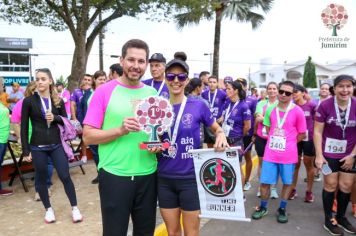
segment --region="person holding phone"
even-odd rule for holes
[[[324,229],[333,235],[343,235],[343,230],[349,233],[356,233],[356,229],[348,220],[345,216],[345,214],[350,198],[351,192],[355,177],[355,172],[351,170],[354,169],[356,150],[356,99],[352,97],[355,81],[353,77],[346,75],[338,75],[334,81],[334,90],[335,96],[327,99],[318,106],[315,117],[314,134],[314,143],[316,151],[316,159],[315,161],[316,167],[323,170],[322,166],[327,164],[333,172],[328,175],[324,175],[324,182],[322,195],[325,218]],[[332,208],[335,191],[338,189],[336,196],[337,204],[337,211],[335,219],[332,216]]]

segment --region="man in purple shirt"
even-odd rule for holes
[[[246,170],[245,182],[243,188],[244,191],[247,191],[251,189],[251,185],[249,181],[252,169],[252,158],[251,156],[252,144],[248,149],[245,154]],[[251,116],[251,127],[247,135],[243,137],[244,147],[247,148],[248,146],[252,141],[252,137],[254,129],[254,116]],[[258,101],[254,96],[247,96],[244,102],[248,105],[250,112],[251,110],[251,114],[254,114],[256,110],[256,106]],[[245,91],[246,93],[247,91],[247,80],[243,78],[238,78],[237,81],[239,81]]]
[[[163,98],[169,99],[169,93],[167,85],[166,85],[164,80],[165,76],[165,68],[166,60],[164,56],[160,53],[154,53],[149,60],[150,66],[150,71],[153,78],[143,81],[142,82],[147,85],[155,88],[160,96],[165,97]]]
[[[208,79],[210,76],[210,72],[206,71],[202,71],[199,75],[199,79],[203,82],[203,92],[205,91],[209,91],[209,88]]]

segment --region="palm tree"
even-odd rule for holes
[[[255,10],[262,9],[264,13],[267,13],[272,7],[273,0],[203,0],[199,1],[196,1],[197,6],[188,8],[186,12],[175,15],[175,18],[178,28],[182,28],[190,24],[199,24],[200,21],[204,19],[211,20],[215,15],[215,28],[214,43],[213,66],[213,75],[218,76],[219,68],[220,39],[221,33],[221,24],[223,18],[235,19],[239,22],[250,22],[252,26],[252,29],[256,29],[264,21],[264,16],[255,12]]]

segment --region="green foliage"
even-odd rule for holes
[[[312,58],[309,56],[307,61],[305,64],[303,78],[303,86],[307,88],[315,88],[317,87],[316,74],[315,70],[315,66],[312,62]]]
[[[62,74],[60,77],[56,79],[56,82],[60,82],[63,83],[65,89],[66,87],[67,89],[68,84],[68,80],[67,78],[65,79]]]

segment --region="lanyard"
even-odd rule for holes
[[[279,108],[277,105],[276,110],[277,122],[277,126],[280,130],[281,129],[286,120],[287,116],[289,112],[289,110],[291,110],[293,104],[291,103],[293,102],[290,102],[282,119],[282,122],[280,119]]]
[[[43,98],[40,96],[41,103],[44,113],[48,113],[47,112],[52,110],[51,98],[49,96],[48,101],[48,108],[47,108]]]
[[[170,138],[171,142],[171,144],[174,144],[176,142],[178,130],[179,126],[183,113],[184,110],[186,105],[187,99],[187,98],[185,95],[184,97],[180,107],[178,114],[175,121],[173,133],[173,135],[172,137],[171,130],[172,129],[168,129],[168,134]]]
[[[162,90],[164,85],[164,81],[163,80],[158,90],[158,91],[159,96]],[[151,87],[154,87],[154,79],[152,79],[151,83]]]
[[[239,104],[240,101],[239,101],[235,103],[230,112],[231,104],[230,102],[228,109],[226,110],[225,121],[226,123],[227,121],[235,107]]]
[[[211,98],[210,91],[208,91],[208,99],[210,104],[210,108],[213,108],[217,93],[217,88],[214,93],[212,101],[211,102]]]
[[[337,120],[340,125],[341,128],[343,133],[343,138],[345,138],[345,130],[347,126],[348,123],[351,105],[351,98],[349,98],[346,112],[345,119],[345,124],[342,124],[341,119],[341,118],[338,106],[336,99],[335,97],[334,99],[334,106],[337,117]]]

